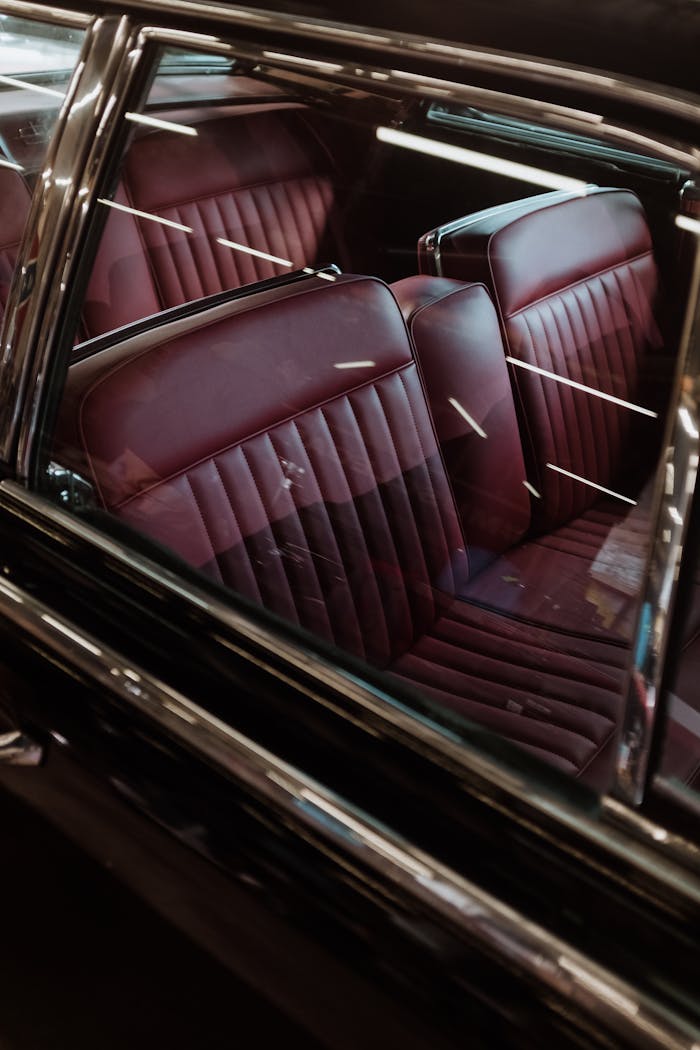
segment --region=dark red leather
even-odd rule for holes
[[[494,306],[483,285],[469,285],[441,278],[413,277],[391,286],[407,319],[422,373],[428,400],[465,535],[469,545],[472,574],[523,538],[530,523],[529,495],[523,485],[526,475],[514,405]],[[480,434],[454,406],[455,400],[478,426]]]
[[[582,636],[612,639],[628,647],[632,641],[638,607],[638,597],[643,583],[649,546],[650,524],[646,514],[636,512],[622,523],[611,499],[598,504],[565,526],[512,548],[470,582],[460,596],[539,626],[574,632]]]
[[[441,242],[443,273],[466,280],[486,279],[499,310],[508,354],[514,358],[630,402],[654,409],[647,374],[657,374],[661,340],[654,316],[659,281],[643,209],[635,195],[625,190],[590,190],[583,196],[554,194],[536,198],[481,213]],[[600,485],[634,496],[629,450],[641,440],[649,447],[657,431],[655,423],[626,409],[514,366],[512,376],[521,416],[529,478],[542,497],[533,501],[532,516],[540,531],[548,531],[583,513],[600,498],[595,489],[556,473],[546,466],[549,462]]]
[[[213,293],[234,288],[319,262],[332,261],[336,246],[329,223],[334,197],[332,162],[298,110],[266,108],[196,123],[196,138],[163,130],[135,138],[126,157],[119,198],[133,208],[187,226],[192,233],[116,211],[110,214],[84,307],[84,322],[90,336],[158,311]],[[289,267],[219,244],[218,237],[288,261]]]
[[[387,287],[372,278],[339,277],[332,283],[316,278],[255,294],[139,336],[70,367],[58,457],[92,476],[105,506],[240,594],[345,649],[416,684],[438,701],[522,744],[567,771],[582,774],[597,783],[614,735],[626,656],[622,648],[529,627],[456,599],[468,583],[469,567],[461,529],[401,312]],[[486,314],[482,289],[456,291],[453,302]]]
[[[374,663],[387,664],[433,621],[443,591],[454,594],[467,577],[466,554],[401,315],[385,285],[370,279],[349,279],[332,284],[318,280],[237,301],[226,318],[132,357],[127,353],[96,356],[71,369],[69,402],[75,405],[79,439],[105,505],[242,594]],[[371,366],[335,368],[358,360],[358,344]]]
[[[0,167],[0,227],[2,243],[0,243],[0,323],[4,312],[14,271],[19,244],[21,240],[29,211],[30,197],[29,191],[23,179],[17,172],[7,168]]]
[[[598,768],[598,758],[613,744],[621,707],[621,693],[625,680],[626,653],[620,648],[523,625],[496,613],[458,601],[453,603],[423,636],[392,666],[392,671],[444,705],[514,741],[566,772],[582,775],[595,786],[604,786],[609,769]]]

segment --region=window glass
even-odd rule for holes
[[[203,61],[201,74],[157,76],[141,113],[129,114],[130,141],[117,181],[99,202],[103,230],[85,292],[80,332],[50,449],[51,459],[84,478],[94,504],[173,552],[225,592],[283,618],[324,643],[385,673],[387,687],[415,689],[428,699],[436,718],[475,722],[600,791],[613,778],[650,537],[651,495],[676,353],[659,289],[674,287],[675,229],[670,219],[687,172],[634,157],[628,167],[591,148],[553,155],[530,137],[513,145],[470,128],[438,127],[424,106],[335,86],[273,67],[216,71]]]
[[[32,76],[48,75],[56,79],[63,79],[75,65],[82,42],[82,30],[32,21],[14,16],[0,15],[0,69],[3,75],[20,74]]]
[[[0,16],[0,225],[0,321],[4,313],[34,186],[41,171],[48,144],[82,41],[82,31],[8,16]]]

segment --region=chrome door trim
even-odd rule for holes
[[[618,101],[621,96],[628,102],[672,116],[698,122],[698,98],[693,94],[659,84],[651,84],[618,74],[605,73],[591,68],[581,69],[567,64],[520,54],[499,52],[483,47],[476,47],[444,40],[428,40],[419,35],[341,23],[335,24],[319,18],[305,18],[279,12],[211,2],[201,3],[182,0],[122,0],[121,7],[152,23],[156,15],[200,17],[235,28],[240,26],[335,44],[341,43],[354,44],[367,50],[421,58],[484,73],[506,75],[552,87],[567,87]]]
[[[95,19],[87,28],[84,43],[66,95],[32,203],[7,302],[0,368],[0,459],[10,465],[16,453],[19,463],[28,460],[27,442],[33,436],[49,353],[55,340],[71,276],[77,264],[75,247],[90,215],[90,190],[106,159],[113,124],[109,117],[118,97],[123,95],[139,63],[136,42],[128,20],[121,16]],[[23,277],[35,266],[36,280],[28,301],[23,299]]]
[[[0,0],[0,13],[5,13],[32,20],[66,25],[67,27],[86,29],[95,16],[85,12],[73,11],[48,4],[44,4],[27,0]]]
[[[0,766],[17,766],[36,767],[42,763],[44,756],[44,748],[30,737],[19,730],[12,730],[0,734]]]
[[[526,974],[530,982],[573,1003],[614,1032],[634,1040],[634,1045],[670,1050],[693,1050],[700,1034],[677,1015],[461,875],[436,860],[335,793],[219,719],[52,610],[7,579],[0,579],[0,614],[48,651],[60,654],[61,660],[113,695],[118,701],[139,713],[283,816],[285,822],[370,868],[373,873],[399,891],[410,894],[431,915],[449,923],[457,934]]]
[[[178,577],[174,573],[89,524],[11,480],[0,481],[0,505],[24,518],[31,512],[41,517],[45,532],[59,536],[59,529],[96,548],[120,565],[205,612],[241,639],[240,646],[220,634],[216,641],[245,658],[247,644],[282,660],[290,669],[290,674],[299,673],[322,690],[329,689],[345,697],[356,709],[356,718],[362,725],[375,725],[399,735],[402,743],[457,776],[477,778],[486,789],[507,796],[517,804],[523,803],[587,840],[590,845],[632,863],[652,877],[663,881],[681,896],[700,904],[700,849],[692,843],[645,819],[608,797],[601,798],[599,820],[587,814],[552,789],[495,760],[426,717],[418,715],[377,688],[313,652],[282,638],[262,621]],[[283,677],[274,664],[256,656],[257,665],[277,678]],[[0,612],[6,605],[0,588]]]

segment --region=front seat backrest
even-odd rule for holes
[[[533,518],[542,532],[556,527],[581,514],[601,497],[594,485],[634,494],[635,453],[650,444],[657,431],[653,418],[595,395],[597,391],[655,412],[654,380],[658,379],[661,339],[654,315],[658,296],[658,275],[643,207],[632,192],[614,189],[590,189],[582,195],[554,193],[487,210],[467,218],[444,233],[435,231],[423,238],[419,249],[423,265],[464,280],[484,280],[492,292],[500,317],[519,411],[530,480],[540,496],[533,500]],[[551,374],[584,386],[585,391],[551,379]],[[589,485],[563,474],[562,470],[593,483]]]

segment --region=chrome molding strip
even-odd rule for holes
[[[458,103],[485,109],[603,139],[632,150],[647,152],[692,171],[700,170],[700,150],[690,149],[677,140],[646,136],[632,128],[608,122],[601,114],[587,112],[541,100],[473,86],[456,81],[425,76],[406,69],[388,69],[384,67],[360,66],[353,60],[331,62],[309,59],[306,55],[273,51],[263,45],[238,42],[233,44],[218,37],[163,29],[149,24],[142,29],[145,37],[172,46],[193,47],[246,60],[268,68],[280,68],[343,83],[374,93],[378,92]],[[405,58],[415,57],[409,47],[397,49],[396,53]],[[692,108],[697,121],[699,102]],[[465,69],[458,64],[459,74],[464,76]]]
[[[634,1045],[672,1050],[695,1050],[700,1034],[673,1013],[468,880],[415,847],[365,813],[248,738],[84,632],[8,580],[0,578],[0,615],[93,683],[98,683],[121,703],[139,712],[282,815],[287,823],[369,867],[382,881],[408,894],[434,916],[448,922],[457,934],[525,974],[531,983],[573,1003],[610,1030],[632,1040]]]
[[[601,820],[596,820],[567,802],[561,795],[493,759],[440,726],[316,654],[281,638],[262,622],[182,580],[178,576],[11,480],[0,481],[0,506],[26,517],[28,512],[40,515],[43,530],[65,543],[58,529],[90,544],[122,566],[202,610],[240,638],[240,646],[220,635],[218,642],[247,659],[246,643],[281,659],[290,671],[285,680],[294,683],[294,675],[302,675],[320,689],[338,693],[355,705],[359,723],[383,725],[400,736],[401,742],[457,776],[474,775],[496,792],[503,793],[552,819],[617,859],[624,859],[655,879],[659,879],[684,898],[700,904],[700,849],[649,821],[640,822],[635,815],[611,799],[601,800]],[[256,661],[267,672],[279,678],[285,675],[262,657]],[[608,811],[615,817],[607,823]]]
[[[424,236],[423,243],[425,252],[429,255],[432,266],[432,272],[437,276],[443,277],[442,256],[441,244],[444,238],[456,233],[462,233],[480,221],[486,216],[492,214],[497,211],[501,214],[507,214],[512,211],[517,211],[522,205],[522,200],[516,200],[461,217],[446,223],[434,229]],[[539,200],[553,204],[579,196],[577,192],[565,191],[555,191],[551,193],[540,195]]]
[[[117,98],[122,96],[139,65],[139,51],[128,20],[122,17],[98,18],[87,28],[83,47],[65,99],[32,204],[9,295],[0,366],[0,459],[11,464],[19,438],[19,462],[28,460],[28,443],[34,430],[50,352],[56,336],[70,281],[78,262],[74,248],[89,218],[92,186],[106,159],[114,123],[111,117]],[[37,276],[28,299],[23,291],[24,276],[35,267]],[[32,425],[20,428],[20,419]]]
[[[121,7],[152,22],[157,15],[199,17],[211,19],[232,28],[243,27],[295,36],[324,43],[355,45],[364,49],[440,62],[460,68],[463,72],[476,71],[521,79],[547,86],[574,89],[617,101],[623,100],[648,109],[698,123],[698,100],[696,96],[660,85],[650,84],[626,77],[516,54],[507,54],[442,40],[431,40],[412,34],[333,23],[317,18],[305,18],[273,11],[213,3],[200,3],[182,0],[122,0]]]
[[[87,28],[94,16],[90,14],[68,10],[48,4],[25,2],[25,0],[0,0],[0,14],[10,14],[18,17],[76,28]]]
[[[700,223],[696,221],[694,263],[687,310],[680,342],[678,369],[678,396],[671,409],[654,506],[651,535],[654,543],[641,597],[640,615],[633,650],[633,662],[625,718],[618,756],[614,793],[634,806],[642,801],[646,784],[659,695],[670,633],[674,599],[700,458]]]

